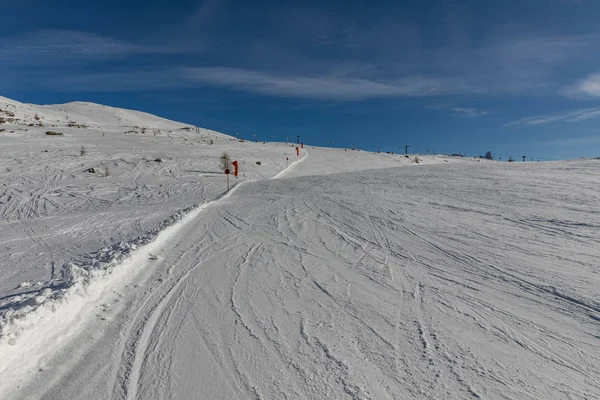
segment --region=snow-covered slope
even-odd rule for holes
[[[80,104],[38,107],[14,103],[15,115],[74,115],[88,128],[60,125],[64,136],[45,136],[47,122],[31,127],[19,120],[0,125],[4,157],[0,163],[0,398],[88,399],[305,398],[600,398],[598,338],[600,229],[598,161],[508,164],[425,155],[418,166],[405,156],[336,149],[306,148],[297,158],[293,146],[280,143],[241,143],[218,133],[181,130],[173,123],[140,113]],[[226,178],[218,171],[219,157],[225,151],[242,164],[234,190],[224,195]],[[127,133],[130,122],[141,129]]]
[[[297,159],[294,146],[281,143],[251,143],[238,141],[229,136],[208,130],[194,128],[143,113],[87,103],[72,103],[54,106],[37,106],[0,98],[0,112],[5,118],[0,129],[3,157],[0,161],[0,263],[0,328],[4,340],[15,341],[14,328],[9,338],[6,326],[27,314],[47,300],[60,297],[73,278],[73,268],[103,269],[117,263],[135,248],[153,239],[157,233],[194,207],[217,198],[226,190],[226,179],[219,169],[220,157],[224,151],[240,163],[240,177],[232,179],[232,185],[245,180],[274,176]],[[411,159],[353,151],[341,154],[339,149],[334,168],[322,171],[315,156],[314,173],[375,168],[409,164]],[[49,130],[63,135],[46,135]],[[318,153],[332,150],[313,149]]]
[[[172,121],[139,111],[128,110],[86,102],[74,102],[65,104],[40,106],[31,104],[24,104],[0,96],[0,116],[14,123],[22,125],[33,124],[49,127],[55,127],[82,126],[105,129],[122,127],[139,128],[150,128],[157,132],[161,130],[175,130],[192,127],[190,125]]]
[[[65,115],[65,119],[74,120],[87,125],[104,126],[131,126],[150,127],[158,129],[178,129],[191,126],[168,120],[149,114],[142,112],[122,109],[90,103],[82,102],[74,102],[61,105],[43,106],[43,110],[48,114],[55,115],[59,117]]]

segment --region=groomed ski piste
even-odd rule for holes
[[[600,159],[542,163],[502,163],[437,155],[403,155],[305,146],[297,157],[293,143],[256,143],[142,113],[87,103],[35,106],[0,98],[0,339],[0,399],[429,399],[433,398],[600,399]],[[239,162],[240,174],[228,192],[219,163],[223,151]]]

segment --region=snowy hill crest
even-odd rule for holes
[[[0,96],[0,125],[6,130],[11,129],[16,132],[35,127],[70,128],[83,128],[121,130],[125,132],[139,132],[148,130],[156,134],[165,134],[183,131],[192,132],[196,128],[192,125],[178,122],[144,112],[114,107],[88,102],[78,101],[54,105],[38,105],[22,103]],[[202,132],[213,135],[220,136],[224,134],[202,128]],[[128,130],[124,128],[134,128]]]

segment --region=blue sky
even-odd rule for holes
[[[510,155],[549,159],[600,156],[600,2],[593,0],[537,0],[327,1],[215,0],[193,1],[70,1],[0,0],[2,15],[0,35],[0,94],[20,101],[46,104],[80,100],[136,109],[239,136],[283,140],[300,134],[311,143],[342,147],[354,144],[368,150],[398,151],[405,144],[411,145],[411,151],[481,154],[488,150],[505,159]]]

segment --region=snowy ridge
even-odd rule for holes
[[[65,104],[59,105],[42,106],[41,108],[47,112],[59,116],[68,114],[69,119],[78,121],[85,124],[100,126],[104,125],[123,126],[140,126],[151,127],[159,129],[174,129],[188,128],[191,126],[162,118],[143,112],[123,109],[91,103],[83,102],[73,102]]]
[[[42,106],[21,103],[5,98],[0,97],[0,117],[4,118],[6,122],[19,125],[31,126],[62,127],[77,127],[82,128],[86,127],[103,128],[129,127],[148,128],[154,129],[158,132],[165,130],[176,131],[182,129],[191,129],[190,125],[172,121],[139,111],[128,110],[86,102],[75,102],[58,105],[46,105]]]

